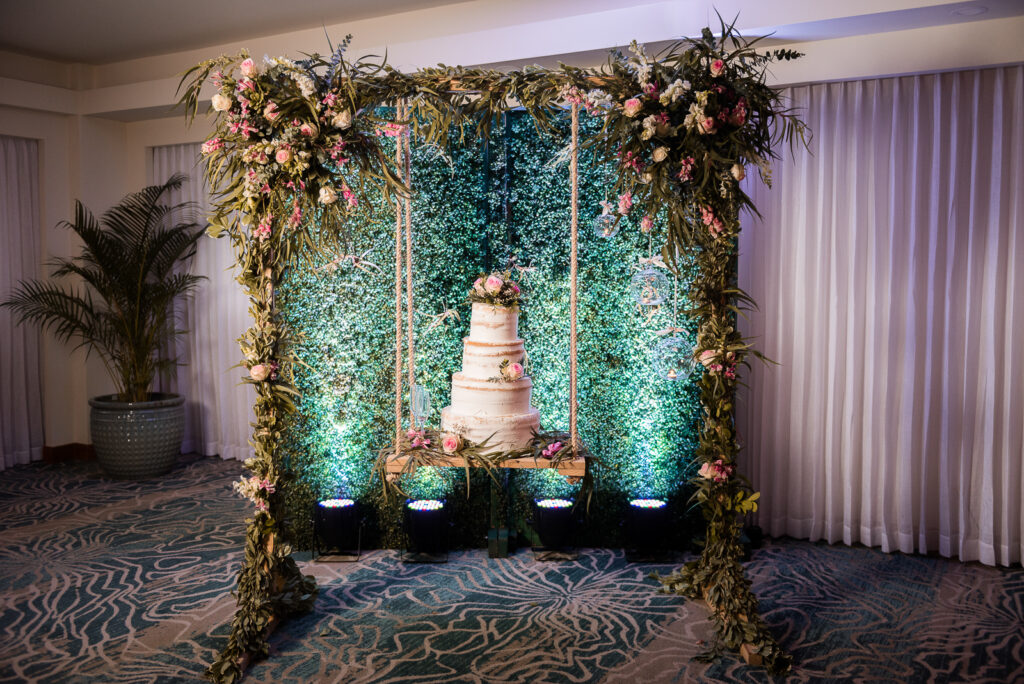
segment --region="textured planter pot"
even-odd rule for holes
[[[92,439],[98,461],[106,473],[115,478],[124,479],[145,479],[165,474],[171,470],[180,452],[184,429],[184,397],[179,395],[152,393],[148,402],[120,402],[115,395],[99,396],[88,400],[91,407],[90,422]]]

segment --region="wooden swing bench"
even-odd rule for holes
[[[556,464],[547,459],[539,459],[528,456],[503,460],[498,467],[512,469],[555,469],[562,475],[568,478],[582,478],[586,473],[586,459],[582,457],[563,459]],[[386,471],[390,477],[395,477],[408,471],[410,461],[412,457],[406,454],[397,454],[389,457],[386,462]],[[467,460],[457,454],[441,459],[433,459],[431,465],[442,467],[452,467],[457,468],[476,467],[475,463],[471,461],[467,464]]]

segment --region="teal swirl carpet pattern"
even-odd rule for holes
[[[714,681],[763,682],[767,675],[729,655],[711,665],[693,661],[710,633],[703,607],[656,592],[648,573],[672,568],[629,564],[618,550],[584,550],[576,563],[539,563],[522,550],[509,559],[487,560],[484,549],[456,553],[443,565],[404,564],[395,551],[373,551],[354,564],[303,563],[322,585],[315,612],[283,624],[272,639],[273,656],[252,666],[247,682],[476,682],[613,683]],[[196,682],[226,637],[247,505],[230,491],[241,466],[211,458],[183,462],[171,475],[139,484],[105,480],[93,464],[21,465],[0,475],[0,682]],[[767,620],[797,663],[788,681],[941,682],[1024,682],[1024,570],[990,568],[948,560],[781,540],[756,552],[749,566]]]

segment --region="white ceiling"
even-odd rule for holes
[[[453,0],[0,0],[0,50],[60,61],[99,65],[150,56],[216,46],[294,31],[331,27],[330,40],[339,41],[338,27],[359,20],[456,4]],[[747,35],[774,32],[777,39],[790,42],[824,39],[1024,15],[1024,0],[894,0],[882,2],[871,0],[676,0],[670,4],[680,13],[695,16],[700,24],[714,22],[714,6],[741,17],[770,16],[773,23],[744,28]],[[570,16],[583,14],[614,6],[648,5],[655,0],[473,0],[464,2],[467,25],[486,11],[492,22],[522,23],[524,13]],[[825,19],[814,21],[807,19],[816,12]]]
[[[221,44],[297,30],[345,23],[367,18],[451,4],[457,0],[0,0],[0,48],[28,55],[66,62],[101,64]]]

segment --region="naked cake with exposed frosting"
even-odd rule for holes
[[[519,288],[507,275],[493,274],[478,278],[471,293],[472,307],[470,334],[464,340],[462,370],[452,375],[451,405],[443,409],[441,415],[441,430],[457,433],[467,440],[477,443],[486,441],[490,451],[508,451],[526,447],[539,427],[539,411],[531,405],[532,381],[524,372],[525,348],[523,340],[518,338]]]

